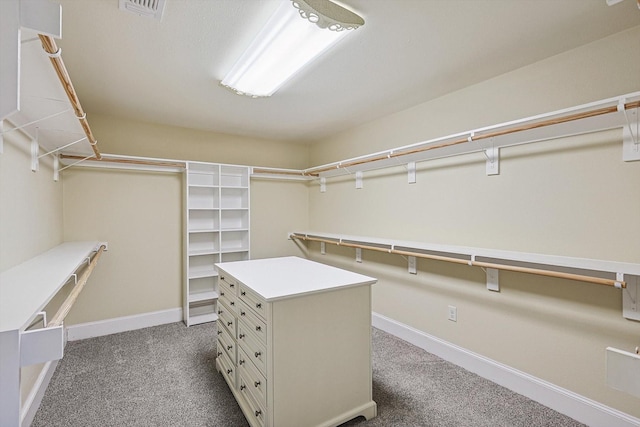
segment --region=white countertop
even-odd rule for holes
[[[355,286],[376,284],[377,279],[356,273],[297,257],[283,257],[243,261],[219,263],[215,266],[221,274],[228,274],[252,289],[267,301],[271,301],[285,298]]]
[[[19,330],[27,326],[34,317],[52,298],[67,281],[71,275],[100,244],[96,242],[80,241],[82,242],[67,242],[53,248],[39,255],[0,274],[0,332],[12,330]]]

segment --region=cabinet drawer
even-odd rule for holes
[[[266,323],[247,306],[247,304],[242,301],[240,301],[238,316],[239,322],[241,321],[245,323],[245,328],[253,331],[257,338],[265,345],[267,341],[266,337],[267,329]]]
[[[237,377],[235,366],[229,359],[227,355],[224,351],[218,350],[218,356],[216,362],[220,371],[227,382],[229,384],[230,388],[235,389]]]
[[[238,375],[243,376],[246,380],[246,385],[256,401],[263,407],[266,407],[267,382],[264,376],[258,371],[253,363],[245,362],[238,365]],[[245,361],[249,360],[249,358],[241,348],[239,351],[239,359]]]
[[[236,318],[234,312],[228,307],[223,303],[219,300],[217,313],[219,317],[219,321],[218,325],[222,324],[227,330],[232,337],[236,338]]]
[[[234,365],[237,359],[237,351],[236,344],[235,340],[230,337],[226,329],[222,328],[223,333],[218,335],[218,339],[217,343],[218,347],[218,355],[221,351],[226,352],[228,357]],[[218,325],[219,329],[221,327]]]
[[[255,365],[262,374],[266,376],[266,361],[267,357],[266,350],[266,346],[261,343],[250,330],[246,328],[246,323],[241,322],[238,333],[238,344],[245,352],[248,357]]]
[[[219,300],[226,304],[232,311],[237,312],[238,300],[235,290],[233,290],[228,286],[230,285],[221,279],[219,282]]]
[[[244,375],[238,375],[238,381],[240,394],[249,410],[249,413],[245,412],[245,415],[251,426],[263,427],[265,424],[266,413],[262,406],[257,403],[249,388],[252,386],[251,380]]]
[[[261,297],[256,294],[244,284],[240,283],[239,286],[239,296],[240,300],[246,303],[262,320],[266,320],[266,301]]]
[[[239,284],[239,283],[236,279],[221,272],[222,274],[219,278],[221,282],[225,282],[223,283],[228,286],[233,292],[236,292],[238,288]]]

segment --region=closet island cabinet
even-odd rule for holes
[[[186,209],[184,216],[184,272],[183,311],[184,322],[188,326],[217,320],[217,301],[219,296],[218,275],[214,263],[249,259],[249,167],[199,162],[187,162],[185,173],[184,205]]]
[[[377,408],[372,397],[371,329],[371,286],[377,279],[296,257],[216,263],[219,275],[220,293],[218,308],[216,367],[226,381],[251,427],[300,427],[337,426],[360,415],[368,419],[376,416]]]

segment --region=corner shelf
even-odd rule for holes
[[[184,258],[185,271],[184,275],[183,318],[187,326],[209,322],[217,320],[218,276],[213,264],[224,261],[243,260],[249,259],[249,209],[250,200],[249,179],[249,167],[197,162],[186,162],[185,173]]]

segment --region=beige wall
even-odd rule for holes
[[[18,131],[5,134],[4,153],[0,155],[0,271],[4,271],[33,257],[61,243],[63,234],[62,225],[62,183],[53,181],[52,161],[48,158],[41,159],[39,172],[35,173],[31,171],[30,140]]]
[[[640,189],[640,162],[622,162],[621,129],[600,133],[502,149],[499,176],[485,176],[485,156],[477,154],[421,163],[416,184],[407,184],[406,169],[400,167],[364,174],[364,188],[356,191],[353,177],[328,179],[326,193],[320,193],[317,184],[310,189],[309,212],[310,230],[611,260],[640,263]],[[405,259],[365,251],[363,264],[355,264],[353,250],[328,246],[328,255],[319,255],[317,244],[310,244],[312,258],[378,277],[379,283],[374,286],[373,307],[376,312],[640,418],[640,400],[605,386],[605,347],[612,346],[632,351],[639,343],[640,323],[621,318],[621,291],[596,285],[511,273],[500,273],[501,293],[487,292],[483,270],[431,261],[418,262],[419,274],[409,276]],[[640,26],[633,29],[348,131],[312,148],[311,163],[315,165],[403,145],[640,90]],[[447,321],[447,305],[458,307],[458,322]]]
[[[109,251],[105,254],[67,319],[68,325],[182,307],[182,209],[183,191],[182,174],[76,167],[63,174],[64,194],[64,240],[104,240],[109,242]],[[167,126],[155,126],[150,124],[92,115],[91,125],[103,152],[153,157],[252,165],[257,164],[276,167],[296,168],[306,166],[308,147],[293,144],[247,139]],[[306,183],[291,181],[251,180],[251,257],[257,258],[297,254],[298,250],[285,237],[291,227],[306,228],[308,224],[308,192]]]
[[[308,166],[309,148],[305,145],[254,138],[250,138],[185,128],[159,125],[89,113],[88,115],[92,129],[99,142],[100,149],[103,153],[185,160],[194,160],[207,162],[283,168],[302,169]]]

